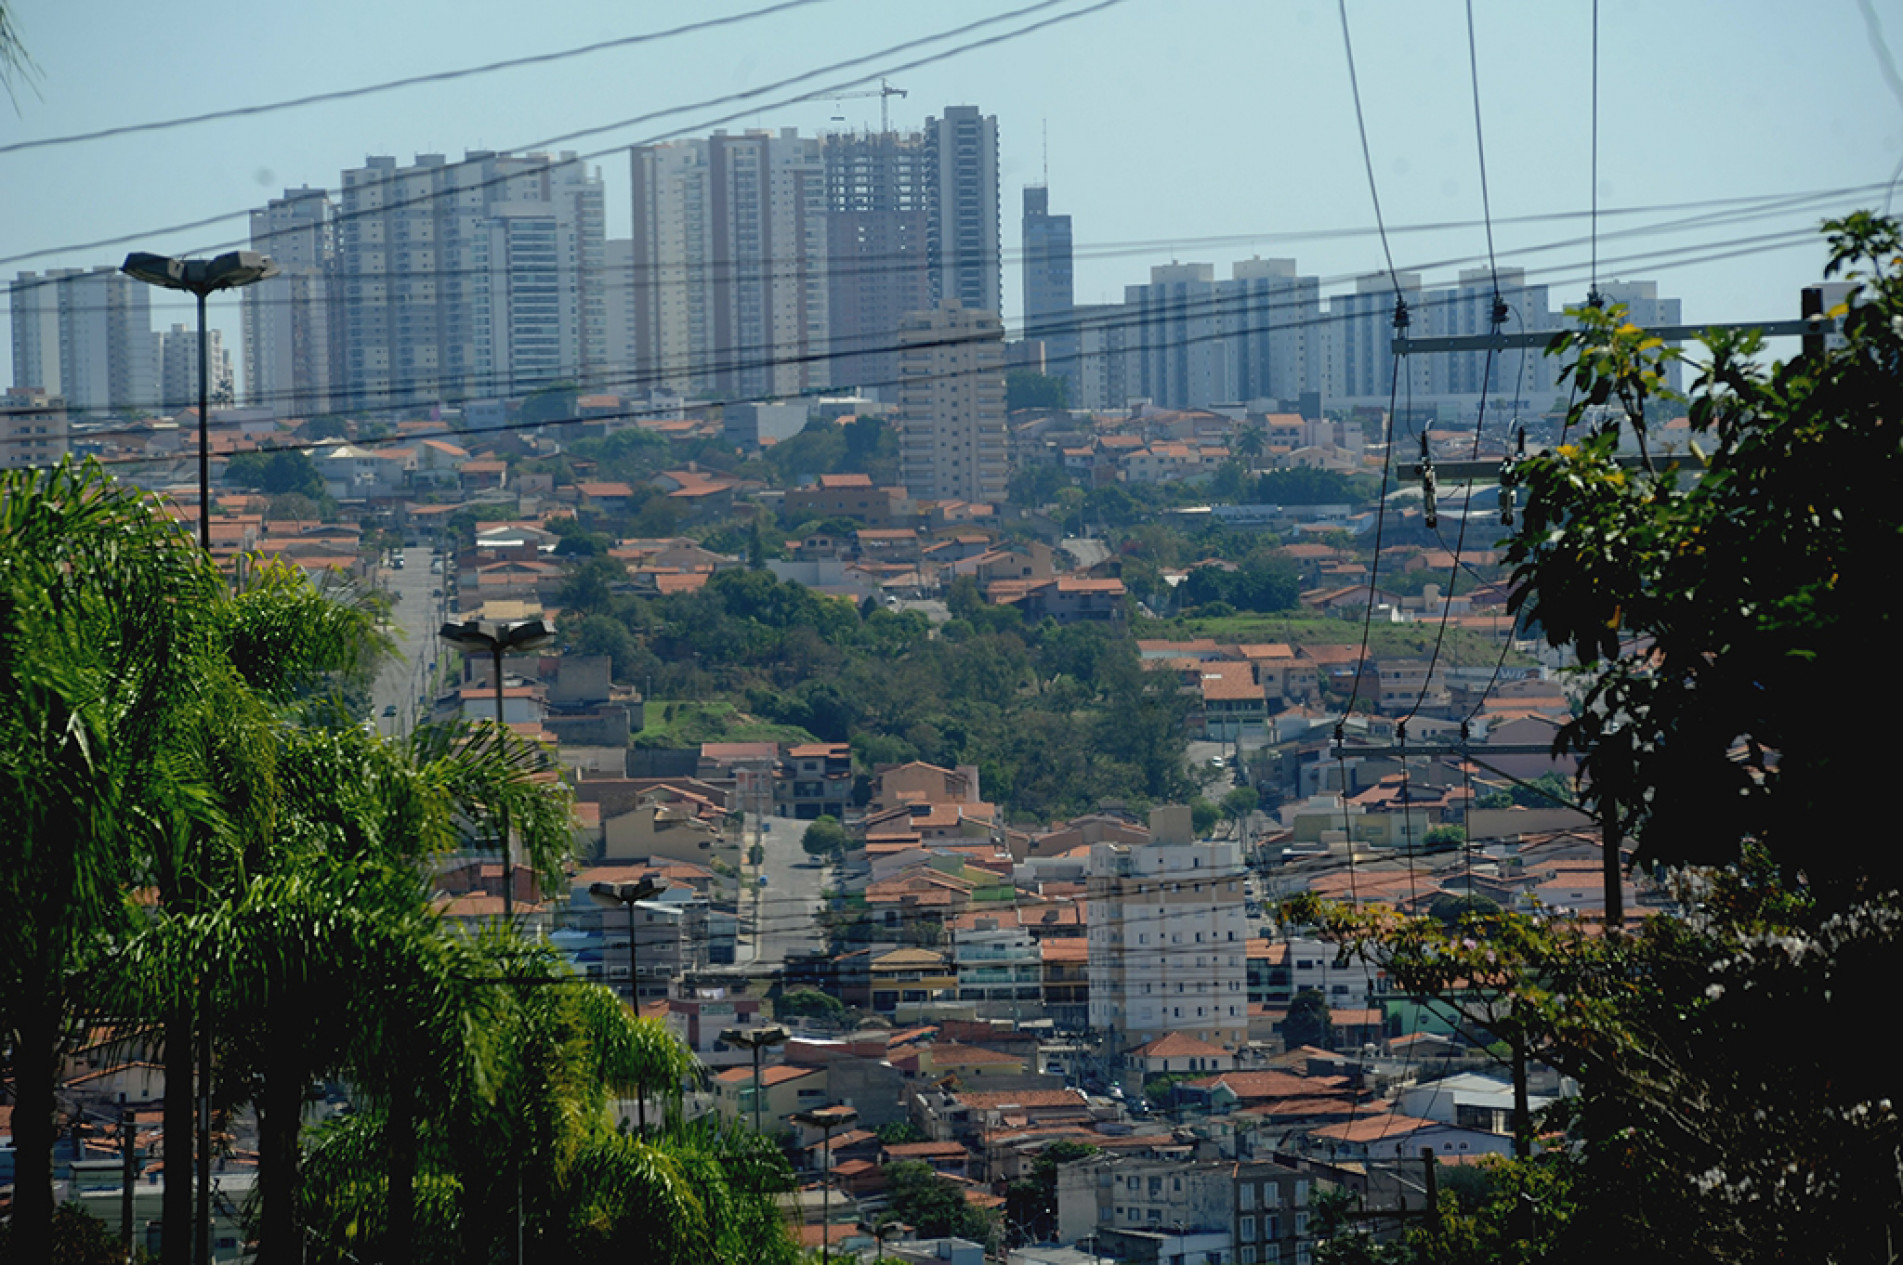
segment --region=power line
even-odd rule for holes
[[[219,120],[257,116],[314,105],[359,98],[415,86],[452,81],[530,66],[553,63],[613,49],[627,48],[744,23],[825,2],[821,0],[782,0],[763,8],[556,51],[491,62],[481,65],[416,75],[358,87],[324,92],[268,103],[226,109],[165,120],[120,125],[92,131],[0,144],[0,155],[41,148],[70,145],[120,136],[176,129]]]
[[[1031,15],[1071,0],[1039,0],[1021,7],[761,85],[685,105],[666,108],[508,148],[497,153],[534,152],[575,140],[631,127],[669,116],[753,100],[791,85]],[[1126,0],[1098,0],[1091,4],[1020,27],[803,92],[760,106],[756,105],[657,134],[632,143],[636,148],[744,118],[763,108],[775,108],[823,96],[1016,39],[1121,4]],[[88,252],[211,226],[251,214],[251,207],[161,228],[76,244],[0,257],[0,266],[51,254]],[[380,214],[505,183],[512,175],[426,193],[408,200],[365,211],[345,211],[332,222],[343,223],[369,213]],[[580,164],[628,149],[631,145],[620,145],[560,159],[560,165]],[[205,252],[244,246],[244,241],[228,241],[201,249]],[[447,173],[470,165],[468,160],[437,169]]]
[[[1383,222],[1362,104],[1354,58],[1346,5],[1346,0],[1338,0],[1338,8],[1358,131],[1375,217],[1390,275],[1397,293],[1401,289]]]
[[[1288,331],[1311,330],[1368,318],[1365,313],[1322,313],[1295,321],[1275,322],[1276,311],[1310,307],[1306,299],[1253,304],[1270,316],[1266,323],[1184,336],[1166,343],[1142,343],[1111,353],[1138,357],[1154,350]],[[843,358],[882,354],[900,350],[897,343],[843,346],[844,339],[835,339],[819,350],[789,356],[778,353],[777,345],[730,349],[736,359],[702,366],[694,375],[701,378],[725,376],[793,364],[817,364]],[[1815,237],[1809,228],[1628,255],[1617,260],[1660,270],[1702,261],[1747,255]],[[402,389],[415,397],[407,401],[389,398],[367,406],[371,411],[389,411],[443,402],[431,392],[444,386],[484,385],[506,392],[516,378],[501,370],[493,375],[461,374],[416,379],[387,389],[392,396]],[[1235,302],[1231,297],[1214,296],[1176,301],[1149,312],[1131,308],[1113,318],[1089,323],[1091,328],[1114,332],[1222,308]],[[676,370],[637,370],[590,379],[586,388],[597,390],[665,385],[681,378]],[[295,405],[313,396],[307,387],[278,394],[255,396],[250,405]],[[1457,292],[1423,301],[1422,311],[1461,302]],[[713,404],[784,398],[783,393],[765,396],[745,395],[700,403]],[[1529,278],[1564,274],[1571,265],[1555,265],[1550,268],[1525,270]],[[1084,326],[1054,323],[1049,326],[1026,326],[1025,336]],[[143,402],[127,400],[95,411],[110,411],[145,407]],[[1714,245],[1728,248],[1693,259],[1670,260],[1688,251],[1710,251]],[[563,365],[559,376],[581,378],[581,365]],[[1056,363],[1088,361],[1091,355],[1082,352],[1056,359]],[[90,432],[97,436],[136,432],[137,428]],[[897,386],[897,382],[855,383],[862,387]],[[1433,266],[1470,262],[1472,257],[1456,258]],[[630,415],[643,417],[651,411],[643,409]]]

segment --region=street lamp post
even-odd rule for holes
[[[488,653],[492,658],[496,713],[498,752],[503,752],[506,733],[504,714],[503,657],[510,652],[525,652],[543,647],[554,641],[554,634],[540,618],[497,623],[486,630],[481,620],[469,620],[462,623],[443,623],[439,636],[466,653]],[[504,919],[513,924],[513,868],[511,856],[507,804],[505,800],[498,806],[503,876]]]
[[[209,260],[185,260],[143,252],[128,253],[120,271],[144,283],[192,293],[196,300],[198,333],[199,493],[199,543],[208,555],[212,547],[209,520],[208,358],[207,297],[211,292],[240,288],[279,274],[278,266],[268,256],[252,251],[232,251]],[[209,982],[200,985],[197,1063],[199,1086],[197,1141],[197,1189],[194,1216],[194,1261],[211,1261],[210,1209],[211,1195],[210,1119],[211,1039],[209,1012]],[[200,887],[209,887],[209,855],[201,850]]]
[[[790,1036],[789,1030],[779,1025],[764,1025],[751,1028],[732,1027],[722,1030],[721,1039],[726,1044],[752,1050],[754,1123],[756,1134],[761,1132],[761,1108],[763,1093],[761,1082],[761,1053],[764,1048],[784,1043]]]
[[[268,256],[252,251],[232,251],[209,260],[188,260],[137,251],[127,256],[120,271],[140,281],[165,288],[189,292],[195,295],[198,327],[199,499],[199,535],[201,546],[209,553],[208,344],[206,305],[209,293],[239,288],[279,275],[280,268]]]
[[[855,1108],[841,1106],[824,1108],[811,1112],[796,1113],[790,1118],[797,1123],[822,1129],[822,1265],[830,1265],[830,1230],[829,1211],[830,1207],[831,1141],[833,1128],[848,1128],[858,1120],[858,1114]]]
[[[638,966],[638,937],[635,906],[641,901],[650,899],[666,889],[668,885],[664,880],[644,878],[636,882],[613,883],[600,881],[590,884],[589,896],[596,904],[606,908],[625,907],[628,921],[630,964],[630,992],[636,1018],[640,1013]],[[640,1134],[644,1137],[646,1129],[645,1110],[645,1084],[637,1082],[637,1117]]]

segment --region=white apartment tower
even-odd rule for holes
[[[932,300],[939,304],[954,299],[966,308],[996,313],[1002,312],[1002,275],[998,132],[996,116],[983,115],[976,106],[950,106],[938,117],[927,120],[925,131],[926,161],[929,173],[929,197],[927,209],[927,244]]]
[[[1120,1052],[1178,1031],[1213,1045],[1236,1049],[1247,1039],[1246,924],[1240,852],[1234,841],[1196,842],[1185,829],[1158,828],[1172,810],[1161,810],[1152,816],[1156,839],[1144,845],[1102,843],[1092,846],[1088,863],[1090,1027],[1109,1034]]]
[[[1518,412],[1542,413],[1552,405],[1556,392],[1556,363],[1536,347],[1504,349],[1490,356],[1484,351],[1438,352],[1427,356],[1430,393],[1442,401],[1454,396],[1467,409],[1476,408],[1483,391],[1488,401],[1488,419],[1503,424]],[[1499,328],[1503,333],[1538,333],[1558,328],[1550,309],[1547,286],[1527,284],[1523,268],[1501,268],[1497,276],[1487,268],[1462,269],[1455,289],[1431,292],[1425,299],[1424,323],[1417,324],[1416,333],[1423,336],[1472,336],[1492,333],[1494,297],[1497,292],[1505,318]]]
[[[937,309],[909,314],[898,329],[900,478],[913,497],[925,500],[951,500],[997,504],[1007,499],[1009,474],[1005,405],[1003,327],[995,312],[966,309],[957,299],[948,299]]]
[[[1125,313],[1134,392],[1165,408],[1204,408],[1219,404],[1266,400],[1295,401],[1303,392],[1320,388],[1322,359],[1320,338],[1311,336],[1319,310],[1319,277],[1298,274],[1295,259],[1251,259],[1234,263],[1230,280],[1215,280],[1213,265],[1194,263],[1152,267],[1149,285],[1126,287]]]
[[[198,406],[198,331],[181,324],[174,324],[169,330],[155,335],[159,368],[159,414],[169,416]],[[207,341],[207,400],[210,407],[230,407],[234,402],[234,376],[230,357],[223,345],[221,330],[211,329]]]
[[[60,397],[32,387],[13,387],[0,400],[0,469],[16,467],[42,467],[57,464],[69,452],[69,430],[64,402]]]
[[[632,152],[633,238],[630,274],[632,340],[639,383],[743,399],[793,394],[827,385],[829,345],[826,174],[819,141],[787,129],[775,134],[761,131],[637,147]]]
[[[153,410],[158,404],[156,344],[151,327],[150,287],[106,265],[88,270],[56,269],[40,274],[21,272],[10,286],[14,385],[64,397],[68,410],[86,415]]]
[[[1387,406],[1392,392],[1398,403],[1405,403],[1410,393],[1418,400],[1427,397],[1429,365],[1427,356],[1408,356],[1397,377],[1391,343],[1397,332],[1394,322],[1397,294],[1407,304],[1411,336],[1426,336],[1420,274],[1411,272],[1398,273],[1399,291],[1388,273],[1369,274],[1358,278],[1354,293],[1334,296],[1329,301],[1327,391],[1331,403]]]
[[[287,418],[332,413],[342,378],[342,307],[339,301],[336,208],[325,190],[307,187],[286,190],[284,196],[251,213],[251,248],[272,256],[281,273],[241,290],[245,402],[268,408]]]
[[[397,410],[434,402],[520,395],[559,380],[587,385],[604,371],[607,329],[602,280],[605,228],[601,179],[572,153],[513,155],[472,150],[457,164],[439,155],[420,155],[407,169],[380,155],[344,174],[338,245],[344,317],[344,396],[348,407],[361,410]]]

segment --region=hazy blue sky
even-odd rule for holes
[[[1052,208],[1074,216],[1079,302],[1112,301],[1156,263],[1280,255],[1338,283],[1381,266],[1336,5],[1319,0],[1126,0],[1100,12],[894,76],[893,123],[912,127],[947,104],[977,104],[1000,119],[1007,318],[1016,319],[1019,190],[1042,172],[1047,134]],[[1799,285],[1820,275],[1822,250],[1799,230],[1855,205],[1877,205],[1903,151],[1903,87],[1872,27],[1903,50],[1903,0],[1602,0],[1600,7],[1600,276],[1657,279],[1694,320],[1794,316]],[[0,272],[118,262],[128,248],[184,253],[240,243],[247,210],[291,185],[330,185],[368,155],[522,148],[549,137],[733,93],[1022,6],[990,0],[931,5],[880,0],[826,0],[725,30],[333,104],[0,155]],[[0,145],[245,106],[616,38],[764,4],[522,3],[518,0],[331,0],[318,4],[191,0],[163,7],[136,0],[12,0],[14,19],[41,73],[0,116]],[[1499,263],[1526,267],[1568,302],[1583,295],[1588,265],[1591,0],[1477,0],[1475,14],[1488,173]],[[1379,191],[1398,267],[1423,269],[1430,285],[1485,259],[1464,5],[1451,0],[1349,0],[1348,9]],[[877,127],[878,100],[824,98],[747,113],[727,127]],[[1862,191],[1747,218],[1659,228],[1702,211],[1612,214],[1622,208],[1852,189]],[[735,105],[697,110],[570,143],[584,152],[706,130]],[[610,237],[629,235],[626,157],[604,155]],[[812,81],[814,88],[938,51],[936,44]],[[189,304],[155,298],[155,326],[190,320]],[[215,316],[235,350],[237,300],[224,299]],[[1065,0],[1018,23],[1088,7],[1093,0]],[[221,223],[177,234],[162,228],[224,214]],[[1736,249],[1750,253],[1702,264],[1667,264]]]

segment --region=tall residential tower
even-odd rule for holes
[[[930,176],[927,216],[927,248],[931,280],[931,297],[935,304],[955,300],[966,308],[995,313],[1002,312],[1002,272],[997,119],[972,106],[950,106],[938,117],[927,120],[925,134],[926,160]]]
[[[933,310],[909,314],[898,331],[901,385],[899,424],[900,472],[903,483],[916,499],[996,503],[1006,500],[1009,478],[1003,363],[1003,327],[995,312],[966,309],[954,298]]]
[[[636,147],[632,154],[633,230],[631,273],[633,348],[642,385],[698,390],[735,398],[797,393],[829,383],[827,190],[819,142],[788,129]]]
[[[1023,339],[1044,342],[1047,372],[1066,381],[1071,406],[1080,406],[1083,397],[1078,338],[1074,317],[1073,258],[1071,216],[1050,214],[1048,187],[1037,185],[1023,188],[1022,243]]]

